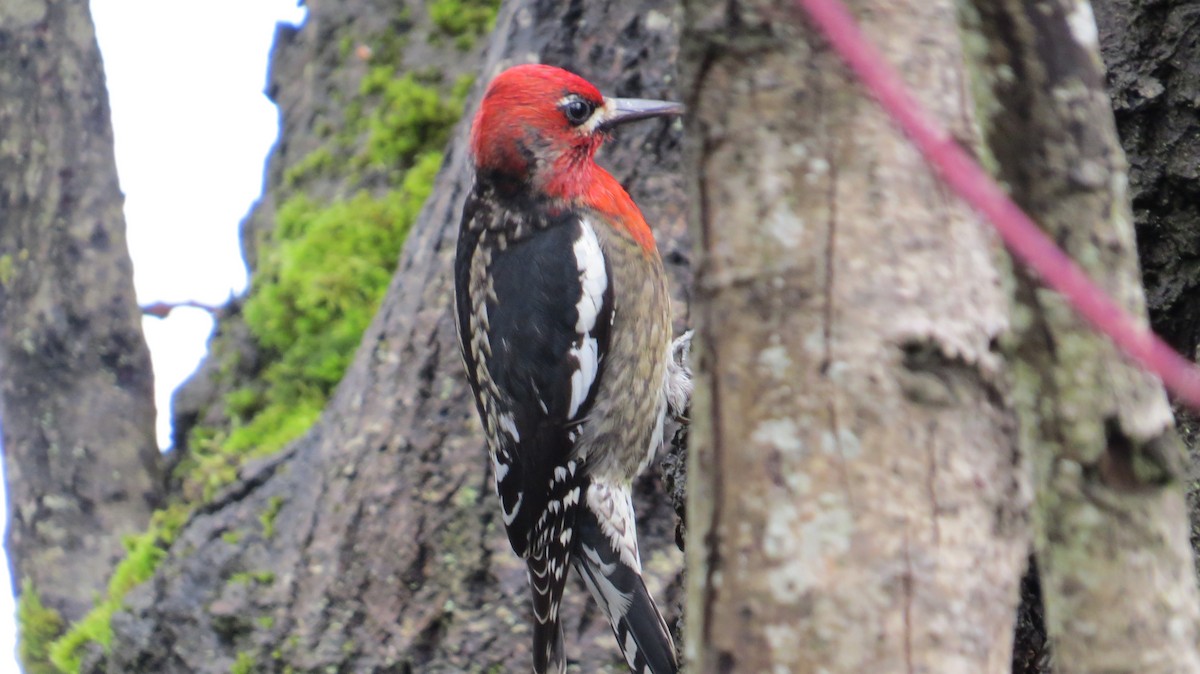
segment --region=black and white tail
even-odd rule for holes
[[[533,674],[562,674],[566,668],[563,633],[559,613],[573,551],[576,545],[575,525],[578,513],[583,511],[581,500],[585,486],[582,478],[576,475],[576,463],[570,460],[567,466],[555,469],[549,485],[549,498],[544,509],[533,527],[528,554],[526,558],[528,580],[532,595],[533,617]]]
[[[630,491],[628,487],[612,487],[593,483],[589,488],[586,501],[577,516],[578,545],[572,561],[597,602],[608,618],[620,648],[631,671],[636,674],[675,674],[678,669],[674,644],[666,624],[648,592],[642,577]]]
[[[556,569],[565,567],[568,562],[566,557],[552,561],[531,556],[527,561],[527,572],[533,600],[533,674],[564,674],[566,667],[563,630],[558,614],[564,589],[566,572],[556,574]]]

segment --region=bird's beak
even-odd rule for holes
[[[610,111],[599,125],[599,130],[607,130],[626,123],[656,117],[683,115],[685,109],[682,104],[666,101],[642,99],[616,98],[608,98],[605,106]]]

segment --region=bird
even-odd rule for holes
[[[638,120],[681,115],[684,106],[667,101],[605,97],[585,78],[555,66],[525,63],[500,72],[488,85],[473,121],[469,142],[475,180],[463,208],[454,266],[456,324],[462,358],[486,438],[502,518],[511,547],[526,563],[533,608],[533,672],[565,672],[564,638],[559,613],[569,567],[574,567],[607,617],[628,668],[638,674],[671,674],[679,670],[671,634],[643,579],[632,499],[632,480],[647,467],[662,444],[663,425],[669,411],[681,410],[690,391],[690,370],[678,363],[691,333],[672,341],[670,296],[662,262],[652,232],[628,192],[593,159],[605,138],[617,126]]]

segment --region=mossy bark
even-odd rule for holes
[[[464,121],[456,128],[432,196],[409,234],[392,284],[348,371],[315,428],[279,454],[242,468],[238,481],[192,515],[154,579],[127,596],[128,611],[114,615],[112,652],[85,665],[84,671],[226,672],[253,662],[252,671],[433,672],[521,671],[529,668],[528,593],[523,567],[504,537],[476,417],[463,376],[451,316],[451,269],[462,201],[469,186]],[[464,71],[479,73],[468,116],[484,82],[508,64],[538,60],[573,68],[615,95],[673,98],[677,11],[671,2],[505,3],[490,41],[464,52],[457,38],[436,44],[427,3],[351,0],[309,3],[308,22],[298,30],[283,29],[277,38],[269,90],[282,109],[284,132],[268,167],[266,195],[245,228],[244,240],[256,246],[252,261],[263,261],[276,206],[300,190],[316,201],[335,199],[359,189],[387,190],[388,171],[353,171],[331,176],[309,166],[303,176],[289,170],[333,140],[353,143],[364,139],[338,139],[345,116],[372,114],[366,107],[353,113],[346,107],[366,74],[377,65],[395,65],[397,75],[445,67],[447,80]],[[651,222],[679,288],[685,287],[687,252],[679,162],[680,127],[661,122],[622,130],[599,158],[629,188]],[[567,603],[568,653],[579,672],[625,672],[609,628],[580,583],[572,582]],[[663,589],[677,577],[681,558],[672,541],[673,517],[660,492],[641,485],[643,553],[656,596],[678,597]],[[194,417],[204,419],[221,386],[196,386]]]
[[[109,108],[99,53],[86,1],[23,0],[0,4],[0,232],[0,407],[9,509],[7,548],[15,586],[35,588],[43,604],[71,620],[81,618],[104,587],[115,562],[123,556],[122,537],[145,529],[162,492],[154,425],[153,378],[134,290],[114,158]]]
[[[689,2],[683,50],[692,144],[692,200],[698,250],[696,351],[700,378],[693,402],[689,468],[687,656],[692,672],[1008,672],[1018,582],[1027,551],[1029,486],[997,343],[1007,327],[1008,310],[996,246],[979,219],[940,185],[917,153],[798,14],[773,2]],[[968,141],[975,131],[952,1],[851,2],[865,30],[942,122]]]
[[[1200,607],[1192,565],[1182,481],[1182,451],[1161,384],[1120,357],[1114,346],[1080,322],[1063,300],[1016,268],[1017,329],[1011,348],[1022,440],[1033,458],[1036,490],[1035,547],[1055,672],[1171,672],[1200,670],[1196,645],[1200,632]],[[1089,3],[1063,0],[962,2],[965,31],[986,101],[980,121],[988,152],[1014,199],[1109,293],[1144,322],[1146,311],[1137,261],[1125,165],[1104,86],[1097,34]]]

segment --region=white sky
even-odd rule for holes
[[[238,225],[261,191],[264,161],[277,133],[277,111],[263,93],[276,22],[300,23],[305,13],[293,0],[208,0],[202,3],[156,0],[90,0],[104,62],[113,117],[118,170],[126,201],[127,230],[139,303],[191,300],[217,305],[245,286],[246,278],[238,241]],[[170,436],[169,395],[194,369],[205,352],[212,321],[204,311],[178,308],[165,320],[148,317],[143,323],[155,370],[159,445],[166,447]],[[0,590],[0,673],[17,672],[12,597]]]

